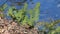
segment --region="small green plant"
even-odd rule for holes
[[[34,9],[32,9],[28,10],[27,7],[28,9],[28,4],[26,2],[25,5],[22,9],[18,10],[14,7],[12,7],[8,10],[8,14],[14,19],[12,20],[15,20],[19,23],[23,25],[26,24],[31,25],[29,26],[33,26],[34,22],[37,22],[39,18],[40,10],[39,12],[40,4],[41,3],[37,3]]]
[[[5,5],[0,6],[0,11],[4,11],[7,7],[7,4],[3,4]]]
[[[50,33],[47,34],[60,34],[60,26],[55,29],[48,32]]]
[[[37,25],[43,26],[45,27],[41,29],[44,29],[40,31],[44,31],[48,34],[60,34],[60,26],[55,26],[60,23],[60,20],[56,20],[54,21],[50,22],[52,23],[46,22],[37,23]],[[48,33],[45,31],[48,30]]]
[[[3,15],[3,11],[6,9],[7,5],[8,4],[5,4],[1,6],[0,9],[0,17],[1,17],[5,16]]]

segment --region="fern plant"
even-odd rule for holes
[[[26,2],[25,5],[22,9],[18,10],[14,7],[13,9],[12,7],[8,10],[8,14],[15,20],[17,20],[18,23],[23,24],[21,25],[27,24],[31,26],[33,26],[34,22],[37,21],[38,21],[39,17],[40,12],[39,14],[40,10],[39,12],[40,4],[41,3],[37,3],[34,9],[32,9],[28,10],[27,7],[28,9],[28,4]],[[15,9],[14,11],[12,10]],[[27,15],[28,14],[30,15]],[[29,16],[31,17],[28,17]]]
[[[40,12],[39,7],[40,9],[40,3],[37,3],[34,9],[30,9],[29,12],[30,18],[28,22],[28,24],[33,25],[34,25],[34,22],[37,22],[39,19]]]
[[[47,34],[60,34],[60,26],[55,29],[48,32],[50,33]]]
[[[44,28],[42,28],[43,30],[40,30],[45,32],[48,34],[60,34],[59,32],[60,32],[60,26],[57,27],[56,25],[60,23],[60,20],[56,20],[52,22],[51,23],[47,22],[45,23],[45,22],[40,22],[40,23],[37,23],[37,25],[44,26]],[[48,30],[47,32],[45,31]],[[48,33],[47,32],[48,32]]]
[[[58,34],[60,32],[59,28],[60,26],[58,28],[55,28],[56,27],[56,24],[60,23],[60,20],[56,20],[54,22],[51,22],[49,25],[46,26],[49,30],[48,34]],[[54,26],[55,26],[55,27]]]

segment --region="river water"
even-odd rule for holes
[[[30,9],[30,7],[34,7],[34,6],[37,2],[40,2],[40,18],[39,21],[42,21],[43,19],[45,21],[49,20],[49,18],[52,18],[53,19],[56,20],[56,19],[60,19],[60,0],[34,0],[32,1],[34,3],[33,6],[31,6],[31,3],[30,0],[27,1],[28,4]],[[6,0],[0,0],[0,5],[2,5]],[[8,5],[10,6],[11,2],[7,2]],[[18,5],[17,8],[19,8]],[[7,11],[4,12],[6,13]],[[17,0],[16,1],[17,1]],[[19,1],[19,0],[18,0]]]

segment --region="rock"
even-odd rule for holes
[[[10,24],[13,26],[17,26],[17,23],[13,22]]]
[[[0,16],[0,24],[4,23],[4,21]]]
[[[6,30],[4,33],[5,34],[9,34],[11,33]]]

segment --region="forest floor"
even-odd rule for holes
[[[0,34],[38,34],[38,30],[35,28],[30,29],[25,27],[30,27],[28,25],[24,26],[20,25],[17,24],[19,23],[17,23],[12,20],[8,20],[5,18],[1,18],[0,16]]]

